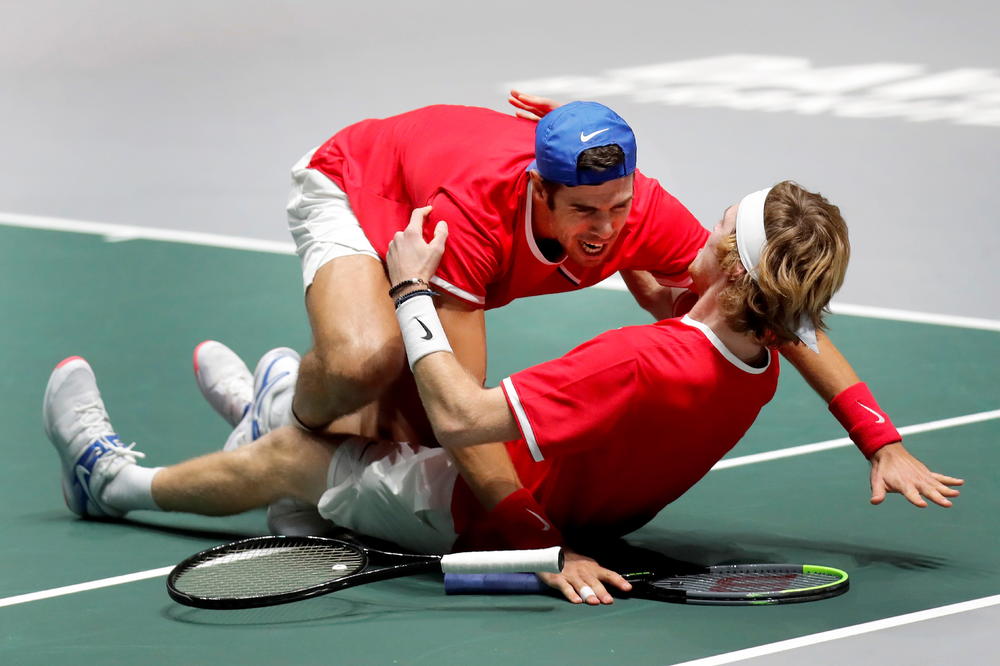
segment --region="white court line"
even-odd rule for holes
[[[103,236],[109,242],[121,242],[131,240],[149,240],[291,255],[295,254],[294,244],[290,242],[280,242],[206,233],[122,225],[0,212],[0,226],[11,226]],[[986,330],[1000,331],[1000,321],[995,320],[892,309],[858,305],[834,303],[830,306],[834,313],[854,316]],[[626,286],[617,274],[594,286],[602,289],[626,291]]]
[[[715,464],[711,469],[716,470],[802,455],[852,445],[853,441],[848,437],[844,437],[826,441],[722,460]],[[898,429],[901,435],[905,436],[986,421],[1000,418],[1000,410],[995,410],[907,426]]]
[[[0,212],[0,225],[104,236],[108,242],[120,242],[132,240],[149,240],[216,247],[230,249],[247,250],[281,254],[295,254],[295,247],[291,241],[281,242],[205,233],[113,224],[48,217],[16,214]]]
[[[0,599],[0,607],[9,606],[96,589],[167,575],[174,567],[169,566],[160,568],[72,585]]]
[[[810,635],[705,658],[675,664],[674,666],[719,666],[757,657],[764,656],[830,641],[846,638],[914,623],[980,609],[1000,604],[1000,595],[997,595],[883,619]]]
[[[8,606],[110,586],[166,575],[173,567],[161,568],[38,592],[0,599],[0,607]],[[848,437],[740,457],[721,461],[711,468],[715,470],[769,461],[776,459],[803,455],[848,445],[852,443]],[[1000,410],[996,410],[898,428],[901,434],[906,435],[965,425],[1000,418]]]
[[[829,307],[834,314],[917,323],[996,331],[1000,331],[1000,321],[988,319],[920,312],[869,306],[832,302]],[[594,287],[617,291],[627,291],[627,287],[619,275],[615,274]]]
[[[1000,331],[1000,321],[981,318],[964,317],[951,315],[943,315],[869,306],[838,303],[831,303],[831,311],[835,314],[909,322],[996,331]]]

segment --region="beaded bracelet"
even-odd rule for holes
[[[390,297],[394,298],[404,287],[415,285],[422,285],[425,287],[429,288],[429,284],[424,280],[420,278],[412,278],[403,280],[391,287],[388,293]]]

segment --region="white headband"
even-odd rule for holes
[[[740,201],[736,216],[736,241],[741,263],[754,281],[758,281],[758,266],[767,241],[764,223],[764,205],[771,188],[766,188],[747,195]],[[796,334],[799,339],[815,353],[819,353],[816,331],[808,316],[803,315],[800,319]]]

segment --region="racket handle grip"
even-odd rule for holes
[[[534,573],[495,573],[493,574],[444,574],[445,593],[449,595],[466,594],[525,594],[540,593],[550,591],[550,587],[543,583]]]
[[[516,550],[465,552],[444,555],[441,560],[441,568],[444,573],[502,573],[525,572],[546,572],[557,573],[561,571],[564,563],[564,555],[561,547],[555,546],[550,548],[531,550]]]

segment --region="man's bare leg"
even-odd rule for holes
[[[350,255],[333,259],[319,268],[307,290],[306,305],[313,334],[313,347],[300,361],[292,404],[272,420],[277,423],[298,423],[310,430],[374,436],[378,428],[378,408],[373,403],[407,366],[392,301],[388,295],[389,285],[381,262],[369,255]],[[319,516],[312,503],[299,502],[295,496],[286,496],[268,503],[268,526],[273,533],[290,535],[323,534],[331,525]]]
[[[326,488],[327,470],[338,443],[344,439],[306,433],[295,427],[285,427],[276,430],[249,444],[229,452],[216,452],[161,469],[152,479],[152,496],[157,505],[165,511],[178,511],[208,515],[229,515],[265,506],[281,497],[292,497],[315,505]]]
[[[315,504],[325,490],[327,471],[337,445],[344,439],[306,433],[295,427],[280,428],[239,449],[203,456],[168,468],[149,468],[137,464],[144,454],[135,449],[135,444],[125,445],[112,426],[90,365],[82,357],[69,357],[57,365],[50,376],[43,401],[43,422],[45,432],[61,460],[63,495],[69,509],[82,517],[119,517],[130,511],[143,509],[193,512],[211,515],[230,514],[265,505],[277,498],[291,496]]]
[[[320,428],[376,399],[399,375],[406,366],[404,349],[388,290],[390,286],[380,262],[367,255],[353,255],[334,259],[320,268],[307,292],[306,305],[313,334],[313,348],[302,358],[293,405],[294,414],[302,424],[312,428]]]

